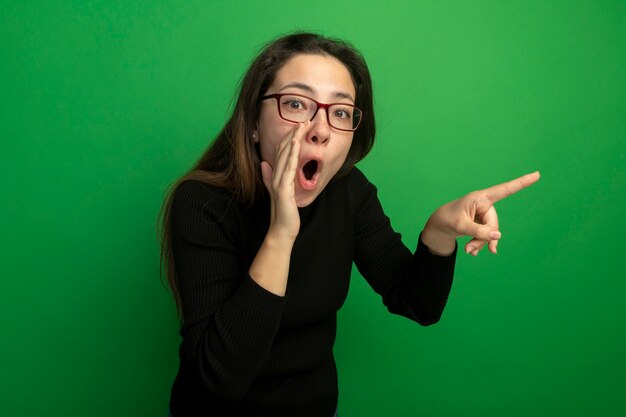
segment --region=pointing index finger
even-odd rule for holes
[[[505,198],[533,184],[539,180],[540,176],[539,170],[507,182],[490,187],[484,190],[488,198],[492,203],[492,204]]]

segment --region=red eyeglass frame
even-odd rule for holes
[[[352,132],[356,131],[361,124],[363,117],[363,110],[349,103],[327,103],[329,104],[322,103],[310,97],[301,94],[285,93],[276,93],[263,96],[258,101],[260,102],[274,97],[276,100],[279,116],[284,120],[294,123],[298,123],[298,122],[284,118],[280,108],[280,98],[284,96],[293,96],[305,98],[315,103],[317,107],[310,120],[313,120],[320,108],[325,110],[328,124],[334,129],[342,131]],[[349,129],[338,128],[331,123],[328,108],[335,105],[347,105],[360,112],[360,116],[356,127]]]

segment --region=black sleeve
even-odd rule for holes
[[[238,209],[232,199],[223,191],[195,181],[189,181],[180,185],[175,194],[171,212],[171,241],[183,313],[181,355],[199,375],[208,389],[215,395],[230,399],[242,398],[269,352],[280,323],[284,306],[284,299],[265,290],[248,276],[248,265],[242,265],[238,244],[241,232],[237,224]]]
[[[394,231],[380,204],[375,186],[366,179],[361,172],[355,169],[352,178],[352,185],[355,213],[355,264],[360,272],[374,290],[382,296],[383,302],[390,312],[404,316],[423,325],[434,324],[440,319],[447,301],[453,278],[457,247],[450,256],[440,256],[432,254],[421,240],[421,235],[414,255],[402,242],[400,234]]]

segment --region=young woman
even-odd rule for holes
[[[530,174],[513,181],[470,194],[437,209],[427,221],[413,253],[401,241],[381,207],[374,187],[354,165],[371,150],[375,135],[371,80],[365,61],[357,51],[344,42],[314,34],[300,33],[282,37],[269,44],[255,59],[244,77],[233,115],[194,168],[176,183],[164,205],[162,253],[171,289],[182,317],[179,371],[172,387],[170,409],[172,416],[334,416],[338,398],[336,369],[332,350],[336,332],[336,313],[345,301],[353,262],[392,313],[403,315],[425,326],[440,319],[452,284],[457,236],[473,236],[464,249],[475,256],[485,245],[495,254],[500,233],[493,203],[537,181],[539,173]]]

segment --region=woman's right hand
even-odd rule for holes
[[[310,122],[301,123],[286,135],[277,147],[273,166],[265,160],[261,164],[263,181],[270,194],[271,200],[271,211],[270,226],[263,242],[249,269],[249,275],[258,285],[279,296],[284,296],[286,291],[291,253],[292,248],[300,229],[300,220],[295,195],[295,182],[301,141]]]
[[[301,141],[310,122],[300,123],[284,137],[276,149],[273,168],[267,161],[261,162],[261,166],[263,181],[270,194],[271,200],[271,216],[268,237],[282,241],[293,243],[298,235],[300,224],[300,220],[295,197],[295,184],[297,167]]]

